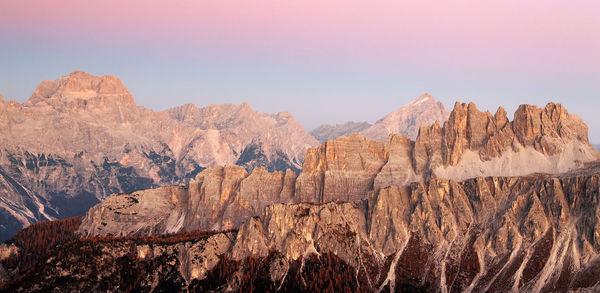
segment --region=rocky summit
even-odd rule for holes
[[[380,141],[385,141],[390,134],[394,134],[405,135],[413,140],[417,137],[420,127],[425,126],[429,126],[436,122],[442,124],[448,119],[450,112],[441,102],[435,101],[434,97],[425,93],[400,109],[389,114],[361,132],[367,138]]]
[[[361,133],[366,137],[373,140],[384,141],[392,134],[404,135],[414,140],[417,137],[420,127],[432,125],[436,121],[441,124],[448,119],[450,112],[443,103],[435,101],[434,97],[425,93],[398,110],[387,115],[372,125],[366,122],[347,122],[342,124],[330,125],[322,125],[311,131],[311,134],[322,143],[341,136],[349,136],[355,133]]]
[[[202,108],[192,105],[186,105],[159,112],[146,109],[136,104],[132,95],[117,77],[111,76],[94,76],[78,70],[54,81],[43,81],[25,103],[0,100],[0,192],[0,239],[5,240],[23,227],[37,221],[61,218],[84,214],[87,209],[113,193],[126,192],[166,185],[185,184],[203,169],[217,165],[234,164],[245,166],[248,170],[261,166],[271,171],[301,168],[303,155],[306,149],[319,144],[289,113],[265,114],[254,111],[248,104],[234,105],[212,105]]]

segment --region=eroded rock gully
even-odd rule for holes
[[[144,286],[157,286],[166,282],[182,290],[224,269],[222,262],[235,264],[234,269],[219,279],[218,291],[235,290],[250,267],[259,264],[264,267],[261,282],[269,282],[269,288],[281,288],[303,270],[304,262],[314,258],[324,261],[332,255],[352,268],[356,288],[369,291],[414,289],[435,292],[475,292],[498,291],[531,292],[561,292],[580,289],[598,290],[600,261],[600,163],[592,163],[583,169],[559,175],[535,175],[515,177],[480,177],[459,182],[447,179],[433,179],[400,187],[394,186],[371,192],[366,199],[354,202],[304,203],[287,204],[277,203],[266,206],[257,217],[251,217],[241,225],[237,232],[219,232],[202,240],[167,245],[135,243],[102,246],[102,257],[87,259],[94,266],[112,266],[120,256],[135,251],[138,261],[151,260],[173,279],[171,283],[149,273],[140,277]],[[87,271],[80,272],[82,256],[74,254],[51,269],[29,277],[43,284],[61,274],[82,276],[71,284],[87,284]],[[106,273],[99,278],[111,278],[112,274]]]

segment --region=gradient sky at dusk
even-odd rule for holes
[[[248,102],[255,109],[264,112],[289,111],[309,130],[323,123],[340,123],[350,120],[371,122],[404,105],[424,92],[428,92],[451,108],[455,101],[473,101],[482,109],[493,111],[501,104],[511,113],[518,104],[527,103],[542,106],[549,101],[561,102],[571,112],[580,115],[588,125],[592,142],[600,143],[600,1],[512,1],[336,1],[163,1],[67,0],[45,1],[0,1],[0,93],[6,98],[24,102],[43,79],[53,80],[74,70],[81,70],[97,75],[111,74],[119,77],[134,95],[137,103],[157,111],[188,102],[200,105]]]

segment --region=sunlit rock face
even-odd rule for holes
[[[550,103],[544,109],[525,105],[516,110],[515,121],[508,121],[505,111],[501,107],[495,115],[477,110],[475,104],[457,104],[443,128],[437,122],[429,127],[422,127],[415,142],[403,136],[391,135],[386,142],[373,141],[357,134],[328,141],[317,148],[309,148],[304,157],[302,172],[298,175],[290,170],[283,172],[269,172],[262,168],[256,168],[249,175],[243,167],[236,166],[216,167],[202,171],[185,187],[168,187],[115,195],[90,210],[84,219],[80,232],[85,235],[128,235],[138,233],[161,233],[200,229],[224,229],[239,228],[247,218],[260,215],[266,206],[277,203],[325,203],[334,201],[358,202],[370,199],[375,194],[389,187],[401,187],[414,182],[428,182],[434,179],[459,181],[482,176],[523,176],[534,173],[558,174],[582,167],[587,162],[598,160],[598,154],[587,141],[587,127],[576,115],[570,114],[560,105]],[[169,213],[157,212],[168,209]]]
[[[600,276],[591,272],[597,269],[600,250],[600,200],[600,165],[595,163],[587,169],[556,176],[542,175],[518,177],[480,177],[461,182],[445,179],[434,179],[425,183],[413,183],[403,187],[387,187],[376,192],[367,200],[368,204],[335,203],[319,204],[274,205],[267,208],[260,218],[246,222],[240,229],[232,253],[235,257],[264,256],[271,250],[279,251],[286,259],[297,259],[312,253],[322,254],[332,252],[355,269],[373,291],[384,287],[399,288],[409,285],[429,291],[446,292],[480,292],[499,291],[535,292],[562,291],[579,288],[597,288]]]
[[[92,206],[111,194],[176,184],[185,184],[202,170],[216,165],[239,164],[250,170],[255,167],[263,167],[271,171],[291,169],[298,171],[301,167],[304,151],[318,143],[289,113],[265,114],[254,111],[248,104],[234,105],[211,105],[204,108],[189,104],[157,113],[136,105],[132,95],[117,77],[111,76],[95,76],[78,71],[53,81],[43,81],[27,102],[21,103],[0,99],[0,170],[0,240],[4,240],[24,226],[34,222],[84,214]]]
[[[133,238],[110,238],[93,242],[93,238],[86,238],[62,248],[32,272],[28,273],[10,288],[15,291],[35,292],[50,288],[104,288],[105,284],[143,288],[170,288],[178,291],[208,289],[219,291],[237,290],[250,285],[272,291],[278,288],[307,288],[316,282],[340,279],[345,281],[334,286],[348,285],[366,292],[414,290],[432,292],[562,292],[583,290],[598,291],[600,262],[600,163],[593,162],[580,169],[557,175],[541,174],[508,177],[500,176],[480,177],[459,181],[438,178],[406,185],[385,187],[369,193],[367,198],[354,202],[304,203],[276,203],[266,206],[257,216],[246,218],[237,231],[221,232],[196,240],[183,240],[167,244],[147,242]],[[230,187],[250,178],[242,168],[226,170],[217,168],[209,172],[226,184],[217,193],[231,200]],[[171,197],[163,201],[175,207],[159,206],[178,215],[178,206],[191,200],[184,189],[167,190]],[[145,194],[130,203],[121,212],[141,213],[159,198],[143,201]],[[321,267],[327,269],[332,260],[346,269],[323,274],[321,279],[310,278]],[[135,271],[137,277],[123,282],[121,276],[123,271]],[[18,249],[4,245],[4,255],[19,253]],[[274,179],[265,171],[258,171],[256,178]],[[77,276],[61,284],[59,276]],[[166,220],[161,227],[169,227],[169,213],[163,213]],[[100,226],[110,229],[117,227],[110,222]],[[250,194],[260,194],[265,191],[250,189]],[[205,190],[218,187],[208,182]],[[138,218],[130,218],[130,222],[143,221]],[[102,268],[95,272],[87,268]]]
[[[151,235],[198,230],[227,230],[206,238],[163,246],[132,242],[126,246],[137,256],[157,264],[161,273],[156,275],[140,271],[139,286],[173,286],[179,290],[205,289],[226,291],[240,289],[252,282],[265,290],[279,288],[307,288],[319,281],[309,272],[334,263],[338,269],[330,278],[341,278],[366,292],[417,290],[432,292],[563,292],[571,290],[599,291],[600,247],[600,165],[597,153],[587,140],[587,127],[577,116],[570,114],[560,105],[550,103],[545,108],[523,105],[516,111],[514,121],[509,121],[502,107],[494,114],[479,111],[474,104],[457,103],[447,122],[420,128],[416,141],[397,135],[390,135],[385,142],[370,140],[359,134],[338,138],[306,151],[301,174],[291,170],[271,172],[264,168],[256,168],[249,172],[242,166],[215,166],[199,172],[186,185],[162,187],[112,195],[89,210],[77,231],[79,237]],[[111,257],[84,259],[78,254],[66,251],[68,258],[59,265],[54,260],[22,279],[23,290],[28,291],[28,284],[54,284],[58,275],[79,274],[81,266],[96,267],[120,262]],[[108,255],[124,256],[123,244],[103,246]],[[98,286],[83,277],[68,285],[84,288]],[[115,274],[106,274],[99,283],[110,283]],[[20,252],[5,245],[6,254]]]

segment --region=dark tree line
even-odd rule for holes
[[[130,292],[144,291],[148,280],[154,278],[158,281],[160,291],[182,291],[186,286],[177,265],[170,265],[173,261],[172,256],[167,255],[149,259],[138,259],[136,246],[142,244],[157,244],[166,245],[199,240],[221,232],[207,231],[195,231],[149,236],[109,236],[78,238],[75,233],[81,222],[81,217],[34,224],[15,235],[7,244],[14,244],[21,249],[20,253],[3,261],[2,265],[17,272],[16,279],[3,288],[10,291],[11,285],[33,283],[47,273],[50,268],[40,262],[52,257],[59,259],[70,259],[75,255],[80,263],[74,267],[92,268],[92,276],[106,271],[103,266],[110,264],[98,264],[96,257],[102,254],[102,246],[125,245],[130,247],[129,253],[112,261],[110,266],[116,269],[117,274],[111,275],[95,284],[96,289]],[[192,292],[201,292],[225,289],[229,284],[236,284],[239,292],[273,292],[278,290],[282,292],[355,292],[358,282],[364,288],[363,283],[357,281],[355,269],[330,252],[311,256],[292,261],[283,284],[272,282],[270,278],[270,265],[281,256],[272,250],[267,257],[257,257],[251,256],[241,261],[236,261],[224,256],[213,269],[209,271],[205,279],[193,281],[187,289]],[[82,280],[71,280],[67,278],[53,278],[46,284],[47,288],[65,287]]]
[[[18,270],[19,273],[23,273],[31,269],[39,260],[45,256],[52,250],[58,248],[62,245],[77,238],[75,232],[81,223],[82,216],[59,220],[44,222],[39,222],[31,225],[16,234],[9,240],[5,243],[9,245],[13,244],[20,249],[18,255],[10,257],[2,261],[2,266],[8,270]]]

